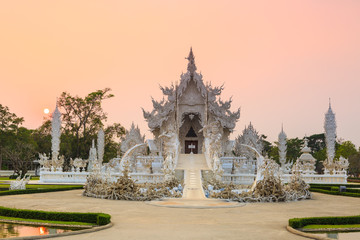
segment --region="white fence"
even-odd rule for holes
[[[91,173],[87,172],[59,172],[43,171],[43,169],[40,173],[40,181],[38,182],[45,183],[72,183],[83,184],[86,182],[87,176]],[[129,175],[131,179],[135,180],[138,183],[153,182],[162,182],[164,177],[164,174],[160,173],[152,173],[154,174],[146,173],[130,173]],[[117,181],[115,180],[122,174],[118,173],[111,173],[111,177],[113,181]]]
[[[347,175],[345,174],[332,174],[334,175],[326,174],[303,174],[301,175],[305,182],[309,183],[326,184],[346,184],[347,182]],[[248,185],[252,184],[255,179],[256,175],[254,174],[228,174],[224,173],[222,177],[222,180],[227,183],[241,184]],[[280,178],[286,183],[290,181],[291,175],[292,174],[285,174]]]
[[[9,176],[14,175],[14,170],[0,170],[0,176]],[[26,173],[33,176],[35,176],[35,171],[33,170],[31,170]]]

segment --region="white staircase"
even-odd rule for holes
[[[207,165],[206,159],[204,154],[180,154],[178,159],[178,163],[177,164],[176,169],[189,170],[189,169],[206,170],[210,170]]]
[[[206,161],[204,154],[180,154],[178,159],[178,163],[176,169],[180,169],[184,170],[184,176],[185,186],[183,194],[183,199],[194,199],[192,200],[201,199],[206,199],[202,186],[201,174],[201,170],[209,170]]]

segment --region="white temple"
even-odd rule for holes
[[[241,135],[234,140],[228,139],[233,131],[240,116],[240,109],[231,112],[231,99],[227,101],[221,101],[220,96],[224,86],[214,87],[209,84],[204,84],[202,75],[196,71],[195,58],[191,49],[188,58],[187,72],[180,75],[180,83],[166,87],[160,87],[164,97],[161,101],[152,100],[153,108],[150,112],[143,109],[143,114],[154,139],[145,140],[138,127],[132,124],[121,144],[122,158],[118,157],[105,164],[102,163],[104,152],[104,133],[101,129],[98,135],[98,146],[97,155],[94,144],[88,161],[91,166],[87,170],[102,171],[112,178],[122,175],[124,171],[129,172],[129,176],[140,183],[145,182],[157,182],[167,180],[174,176],[176,170],[183,170],[190,164],[196,171],[189,174],[201,174],[200,170],[210,170],[218,180],[229,183],[244,184],[252,185],[255,179],[260,179],[261,166],[264,162],[270,162],[262,155],[263,147],[263,139],[251,123],[245,128]],[[345,183],[347,178],[346,171],[347,159],[341,159],[335,162],[335,152],[336,124],[334,115],[330,106],[326,115],[325,126],[326,141],[328,149],[328,160],[324,163],[325,169],[325,174],[318,174],[314,171],[316,160],[312,157],[306,141],[301,156],[296,162],[296,167],[300,169],[304,180],[309,183]],[[75,159],[74,163],[76,171],[62,173],[61,177],[49,169],[49,165],[46,161],[42,161],[41,182],[55,182],[54,175],[63,182],[85,182],[88,172],[84,171],[85,160]],[[285,182],[290,180],[292,163],[286,162],[286,135],[282,128],[279,138],[279,151],[281,167],[281,177]],[[53,139],[55,144],[58,130],[55,123]],[[53,118],[53,122],[58,123],[57,119]],[[53,144],[55,151],[57,145]]]

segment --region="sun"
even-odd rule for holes
[[[50,112],[48,108],[45,108],[44,111],[45,114],[49,114],[49,112]]]

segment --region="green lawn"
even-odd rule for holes
[[[93,226],[94,224],[82,222],[75,222],[57,221],[50,221],[46,220],[30,219],[18,218],[12,217],[0,216],[0,219],[5,220],[25,221],[28,222],[44,223],[55,224],[72,225],[78,225]]]
[[[322,229],[327,228],[331,229],[336,228],[360,228],[360,224],[351,224],[347,225],[308,225],[302,228],[305,229]]]

